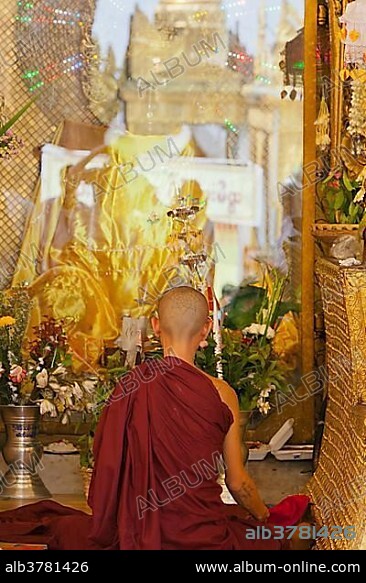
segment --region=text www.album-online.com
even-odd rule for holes
[[[232,564],[206,563],[195,564],[196,573],[205,573],[256,573],[360,573],[361,569],[360,564],[356,563],[349,564],[341,563],[335,563],[328,565],[321,563],[317,564],[306,561],[287,563],[283,565],[277,565],[273,563],[253,563],[249,561],[243,561],[239,563]]]

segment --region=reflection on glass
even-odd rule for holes
[[[303,0],[219,1],[184,2],[163,0],[145,1],[143,9],[135,8],[135,2],[98,0],[92,36],[85,50],[88,80],[84,89],[95,117],[110,126],[107,132],[79,130],[77,145],[71,140],[72,130],[63,134],[63,147],[48,144],[43,150],[42,181],[24,240],[22,257],[13,283],[26,280],[32,285],[35,301],[31,325],[36,325],[46,311],[68,323],[73,351],[88,362],[97,362],[104,343],[113,343],[119,334],[121,315],[126,311],[134,317],[150,317],[159,295],[167,288],[186,282],[201,286],[203,281],[213,286],[217,297],[227,303],[241,282],[257,280],[261,273],[258,258],[290,271],[294,290],[299,287],[302,141]],[[171,221],[187,210],[191,214],[180,230]]]

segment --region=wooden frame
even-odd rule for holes
[[[302,370],[303,378],[314,371],[314,279],[315,245],[312,233],[312,228],[315,218],[316,185],[312,183],[304,173],[303,190],[302,221],[302,311],[301,326],[302,352]],[[317,158],[316,145],[316,129],[314,123],[317,116],[317,75],[316,60],[318,0],[306,0],[305,5],[305,66],[304,89],[304,167],[308,168],[315,163]],[[299,405],[302,410],[302,417],[301,440],[308,441],[313,438],[314,418],[314,398],[306,400]]]

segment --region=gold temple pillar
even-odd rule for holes
[[[308,180],[304,173],[303,192],[302,225],[302,303],[301,326],[302,358],[302,369],[303,377],[314,371],[314,274],[315,246],[312,234],[312,226],[315,220],[316,186]],[[316,59],[318,0],[307,0],[305,16],[305,65],[304,88],[304,167],[307,168],[317,160],[316,145],[316,129],[314,123],[317,116],[317,80]],[[303,423],[302,428],[303,440],[311,440],[313,436],[314,418],[314,398],[309,398],[300,403]]]
[[[365,339],[366,317],[366,267],[343,268],[325,259],[320,259],[317,264],[317,273],[321,287],[327,338],[327,389],[328,399],[325,425],[319,462],[315,473],[308,486],[315,508],[315,516],[319,525],[325,525],[329,530],[329,536],[318,539],[317,546],[318,550],[345,550],[360,549],[363,543],[366,514],[366,450],[365,446],[366,432],[366,348]],[[342,527],[342,534],[334,538],[335,526]],[[347,536],[346,527],[354,527],[354,535]]]

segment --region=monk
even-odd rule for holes
[[[234,390],[224,382],[210,377],[194,366],[195,353],[200,345],[205,342],[211,328],[207,302],[203,295],[188,286],[169,290],[161,299],[158,306],[158,315],[152,322],[155,334],[160,337],[165,356],[161,361],[147,361],[122,379],[104,410],[95,438],[95,467],[90,490],[89,503],[93,512],[92,517],[60,506],[53,502],[45,502],[0,515],[0,524],[13,536],[2,540],[19,540],[17,520],[23,521],[22,532],[27,534],[29,542],[46,542],[51,549],[164,550],[207,550],[274,549],[288,548],[289,542],[273,539],[256,541],[246,535],[258,525],[268,526],[269,511],[243,465],[241,456],[238,400]],[[226,466],[226,484],[239,506],[226,507],[220,500],[221,488],[217,482],[221,465]],[[293,525],[302,517],[303,507],[294,518]],[[29,527],[36,522],[36,529]]]
[[[93,510],[93,525],[89,540],[102,548],[116,549],[213,550],[258,549],[280,549],[284,541],[272,540],[266,541],[246,539],[246,533],[259,523],[264,525],[269,516],[269,511],[242,463],[240,439],[238,398],[234,390],[225,382],[208,376],[194,366],[195,355],[199,346],[205,342],[211,328],[207,300],[202,294],[189,287],[181,287],[168,291],[158,304],[158,317],[153,318],[152,323],[155,334],[159,336],[164,350],[165,359],[154,367],[149,362],[136,369],[116,390],[110,405],[106,408],[97,433],[95,447],[96,465],[90,492],[90,504]],[[220,501],[221,487],[217,484],[218,472],[215,463],[222,456],[226,471],[226,484],[241,508],[233,507],[229,509]]]

